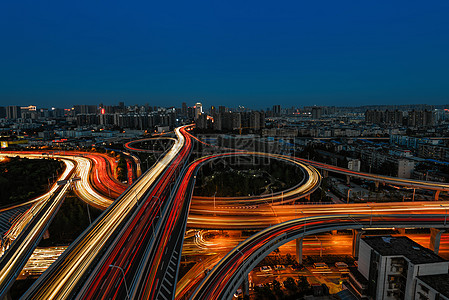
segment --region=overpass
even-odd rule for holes
[[[12,243],[5,252],[0,261],[0,298],[4,297],[7,293],[34,250],[59,209],[69,188],[69,184],[58,186],[56,183],[51,190],[43,196],[39,197],[39,199],[13,226],[6,234],[3,240],[8,243]],[[59,179],[67,179],[73,176],[75,165],[72,161],[67,160],[63,160],[67,167]]]
[[[374,174],[354,171],[348,169],[326,164],[310,160],[299,158],[294,158],[303,162],[311,165],[318,169],[323,170],[326,172],[331,172],[340,174],[345,175],[349,177],[355,177],[372,181],[391,184],[396,185],[409,187],[413,188],[433,190],[437,192],[436,197],[437,199],[440,191],[449,191],[449,183],[444,183],[428,181],[408,179]]]
[[[178,128],[176,132],[178,140],[153,167],[144,174],[114,202],[103,213],[91,226],[82,233],[47,271],[40,277],[22,297],[22,299],[63,299],[71,297],[77,293],[103,256],[114,242],[118,234],[125,228],[127,223],[133,220],[132,216],[143,207],[143,203],[155,205],[159,203],[152,198],[148,198],[149,193],[157,184],[172,162],[184,147],[184,138]],[[146,227],[151,230],[153,226]]]
[[[248,287],[248,273],[265,257],[280,246],[288,242],[308,235],[312,235],[334,230],[374,228],[447,228],[446,214],[385,214],[380,216],[352,214],[344,215],[318,216],[296,219],[273,226],[259,232],[241,243],[224,257],[207,275],[195,291],[191,299],[197,300],[218,299],[232,299],[234,293],[241,285]]]

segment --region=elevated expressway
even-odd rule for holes
[[[135,265],[129,274],[139,274],[139,278],[132,283],[132,296],[136,299],[154,297],[170,286],[160,283],[167,279],[161,272],[167,273],[168,266],[176,271],[182,246],[182,237],[186,223],[189,202],[193,191],[192,179],[200,166],[219,155],[215,155],[200,159],[186,169],[176,184],[172,179],[168,181],[176,186],[174,200],[161,208],[162,202],[157,194],[148,194],[149,185],[141,182],[155,179],[165,173],[165,169],[182,148],[178,141],[173,147],[151,170],[147,172],[113,204],[91,228],[82,234],[69,249],[33,286],[22,299],[41,298],[51,299],[71,297],[81,291],[80,297],[88,298],[98,296],[127,297],[125,282],[119,268],[111,268],[109,264],[111,256],[114,264],[118,262],[123,269],[130,265]],[[403,210],[396,202],[397,207],[378,207],[374,203],[360,207],[343,205],[339,208],[334,205],[308,208],[293,206],[294,213],[292,216],[292,207],[273,206],[269,209],[276,219],[259,221],[253,228],[261,228],[284,221],[280,215],[285,215],[285,218],[300,217],[299,213],[307,215],[335,213],[335,209],[347,212],[353,208],[362,213],[369,211],[372,216],[382,211]],[[128,245],[129,240],[139,244],[140,235],[133,233],[133,229],[124,229],[139,226],[142,214],[138,217],[137,212],[142,210],[150,211],[151,221],[146,227],[141,228],[150,242],[150,246],[146,247],[138,259],[142,263],[132,264],[125,257],[133,257],[133,249],[121,252],[121,246]],[[370,180],[390,179],[394,184],[411,185],[420,184],[439,188],[444,191],[448,185],[421,181],[405,182],[401,179],[369,174],[363,174]],[[211,227],[221,225],[220,229],[232,225],[236,228],[247,227],[249,219],[255,218],[248,215],[248,211],[242,211],[242,222],[234,214]],[[211,218],[223,218],[210,215],[214,213],[221,215],[230,209],[211,210],[204,214],[209,214],[209,219],[202,219],[190,227],[201,228],[209,228]],[[112,283],[101,287],[102,295],[96,289],[95,282],[112,282],[119,287],[115,291]],[[305,160],[282,155],[282,159],[289,159],[302,164]],[[259,155],[255,153],[228,153],[223,155]],[[276,200],[282,202],[287,196],[278,194]],[[167,184],[153,190],[167,191]],[[442,207],[432,203],[433,208],[441,212]],[[414,206],[425,206],[430,204],[414,202]],[[89,283],[83,286],[83,281],[90,274]],[[169,256],[158,249],[169,249]],[[97,261],[102,261],[94,271],[93,266]],[[268,194],[262,202],[273,199]],[[164,244],[156,246],[155,240]],[[342,170],[355,176],[350,170]],[[320,178],[317,173],[311,177]],[[121,232],[118,238],[114,239],[115,235]],[[132,275],[124,275],[129,280]],[[319,182],[311,186],[318,187]],[[189,217],[189,226],[193,217]],[[152,222],[157,219],[164,219],[160,221]],[[99,255],[108,252],[106,256]],[[263,153],[263,155],[276,155]],[[405,210],[412,209],[408,206]],[[176,232],[177,236],[170,233]],[[231,209],[235,213],[236,209]]]
[[[0,263],[0,298],[4,297],[18,276],[36,247],[61,205],[66,193],[69,188],[69,184],[60,185],[54,184],[50,191],[44,195],[35,199],[31,208],[26,212],[20,218],[5,235],[4,240],[11,244],[7,249],[1,258]],[[59,178],[61,180],[66,180],[73,176],[75,165],[71,160],[63,159],[66,167],[63,173]]]
[[[377,218],[379,214],[397,212],[401,214],[407,214],[414,210],[423,211],[434,210],[439,213],[445,208],[440,205],[444,202],[415,202],[412,207],[407,203],[393,203],[383,204],[379,203],[342,205],[311,206],[305,205],[263,206],[267,199],[272,200],[273,196],[267,195],[263,201],[259,201],[260,207],[253,211],[239,208],[222,208],[212,209],[211,197],[209,200],[209,210],[207,206],[208,199],[202,199],[206,202],[204,207],[198,208],[195,215],[195,205],[192,203],[188,226],[196,228],[232,228],[236,229],[247,228],[263,228],[294,218],[303,216],[325,215],[331,213],[366,213]],[[170,255],[161,255],[158,259],[163,261],[164,268],[159,268],[156,275],[152,274],[147,278],[154,278],[145,282],[144,286],[133,290],[132,297],[138,299],[158,296],[163,292],[165,297],[170,297],[171,293],[166,291],[172,288],[173,281],[168,280],[167,276],[162,275],[167,272],[168,266],[175,268],[174,262],[178,262],[182,243],[178,242],[172,245]],[[194,184],[187,184],[191,178],[195,178],[196,170],[204,163],[220,155],[212,155],[198,160],[189,167],[183,176],[183,183],[178,185],[176,199],[186,199],[183,207],[189,203]],[[436,185],[430,182],[411,181],[388,177],[389,181],[395,184],[409,185],[420,184],[427,187]],[[383,176],[367,174],[367,178],[376,180],[388,178]],[[226,153],[221,155],[255,155],[255,153]],[[282,202],[286,195],[276,195],[277,203]],[[267,219],[254,218],[255,214],[265,215]],[[446,188],[447,185],[436,183],[441,188]],[[301,161],[302,160],[286,156],[285,158]],[[178,223],[180,233],[184,232]],[[228,212],[229,217],[222,217]],[[182,202],[176,200],[180,207]],[[192,223],[192,219],[196,219],[196,223]],[[160,277],[161,281],[153,280]],[[244,201],[237,200],[242,205]],[[254,223],[248,227],[250,221]],[[147,270],[154,270],[150,266]],[[219,216],[211,216],[215,213]],[[203,215],[209,215],[205,219]]]
[[[322,163],[310,160],[299,158],[295,158],[298,160],[311,165],[318,169],[323,170],[328,172],[332,172],[345,175],[349,177],[355,177],[372,181],[391,184],[396,185],[409,187],[418,189],[422,189],[433,190],[438,192],[435,198],[439,198],[438,197],[439,192],[444,191],[449,191],[449,184],[436,182],[417,180],[409,179],[387,176],[372,174],[370,173],[358,172],[343,168]]]
[[[163,178],[173,161],[182,156],[181,152],[185,147],[185,140],[182,127],[175,131],[178,138],[170,150],[149,170],[144,174],[130,187],[85,231],[80,235],[60,257],[32,286],[22,297],[22,299],[64,299],[74,297],[80,290],[91,274],[96,274],[96,266],[104,266],[104,258],[111,257],[110,249],[125,250],[120,246],[115,248],[125,232],[133,232],[136,228],[137,216],[151,212],[150,216],[154,218],[161,206],[161,201],[153,195],[154,191],[159,191],[158,186],[164,182]],[[142,222],[143,230],[151,233],[155,226],[159,229],[161,222],[154,223],[150,222]],[[107,273],[111,273],[114,277],[120,276],[120,270],[116,268],[111,268],[107,265]],[[162,216],[171,215],[165,205]],[[139,236],[143,237],[145,233],[135,235],[134,239],[139,240]],[[132,249],[126,248],[128,253],[132,256]],[[122,276],[119,283],[123,282]],[[126,295],[125,291],[122,295]]]
[[[225,256],[207,275],[197,288],[191,299],[232,299],[234,292],[247,281],[248,273],[267,255],[285,243],[308,235],[312,235],[333,230],[373,228],[389,228],[393,226],[397,228],[427,227],[434,228],[447,228],[446,215],[429,211],[425,213],[419,212],[415,214],[408,212],[401,214],[392,214],[387,213],[380,216],[366,214],[349,214],[326,216],[317,216],[297,219],[285,222],[268,228],[252,236],[240,244]]]
[[[138,211],[119,234],[80,291],[78,297],[85,299],[125,298],[136,293],[136,286],[141,285],[141,281],[147,279],[146,272],[156,270],[161,263],[158,254],[167,252],[165,247],[170,243],[170,238],[179,233],[174,226],[178,221],[179,213],[174,204],[174,198],[171,192],[175,191],[174,187],[179,174],[185,165],[192,149],[192,144],[183,127],[181,131],[185,140],[184,147],[173,161],[156,186],[150,193],[147,201],[141,205]]]

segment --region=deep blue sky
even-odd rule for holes
[[[396,0],[376,1],[236,1],[232,0],[180,1],[28,1],[2,1],[0,12],[0,105],[28,105],[68,107],[74,104],[114,104],[124,100],[126,104],[143,103],[166,106],[199,100],[207,106],[222,104],[229,106],[241,105],[264,108],[278,103],[284,106],[323,105],[403,104],[419,103],[438,104],[449,103],[449,1]]]

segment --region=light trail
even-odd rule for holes
[[[60,206],[69,188],[68,184],[59,187],[55,184],[52,190],[51,196],[43,198],[29,209],[7,234],[8,239],[14,239],[14,241],[2,257],[0,261],[0,296],[4,296],[15,280],[39,241],[44,232],[48,227],[50,222],[53,218]],[[60,178],[69,179],[75,166],[74,163],[68,160],[63,160],[67,167]],[[20,234],[16,234],[20,231]]]
[[[153,183],[162,173],[183,147],[184,140],[178,130],[175,131],[178,137],[178,141],[174,143],[171,149],[149,170],[144,174],[101,215],[60,257],[33,285],[25,294],[21,299],[64,299],[69,298],[76,288],[78,283],[86,274],[104,248],[115,235],[117,230],[123,225],[135,208],[139,199],[143,198]]]

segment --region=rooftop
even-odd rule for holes
[[[415,264],[422,264],[443,262],[447,260],[445,260],[439,256],[429,249],[425,248],[413,241],[407,237],[403,236],[398,237],[384,236],[368,236],[361,239],[365,242],[382,256],[403,256],[407,258],[411,263]]]
[[[419,276],[418,278],[444,296],[449,298],[449,274],[438,274],[440,275],[435,275]]]

